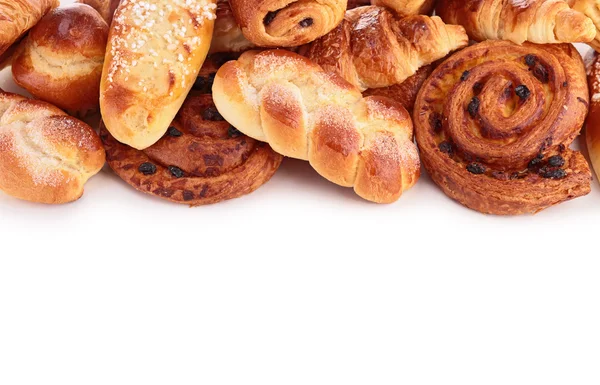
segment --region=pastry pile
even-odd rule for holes
[[[249,194],[271,180],[285,156],[308,161],[318,174],[337,185],[353,188],[358,196],[375,203],[393,203],[418,181],[422,164],[435,183],[451,198],[481,213],[508,215],[532,213],[590,192],[592,173],[585,156],[569,148],[588,118],[586,135],[592,163],[600,170],[600,60],[594,60],[588,79],[581,56],[571,43],[582,42],[600,48],[600,8],[596,1],[586,0],[410,0],[82,0],[70,6],[59,6],[58,0],[26,0],[0,4],[0,66],[11,64],[14,81],[36,99],[30,99],[0,90],[0,190],[19,199],[51,204],[68,203],[81,197],[85,182],[107,163],[115,173],[136,190],[170,201],[194,206],[215,203]],[[102,119],[96,130],[83,121],[99,113]]]

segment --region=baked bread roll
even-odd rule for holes
[[[50,204],[60,204],[77,200],[82,196],[84,185],[88,179],[100,171],[105,161],[105,154],[100,140],[91,127],[47,103],[28,99],[18,95],[0,91],[0,190],[14,197],[29,201]]]
[[[326,34],[335,28],[342,21],[347,5],[347,0],[229,0],[232,11],[246,38],[257,46],[266,47],[293,47],[308,43]]]
[[[412,123],[408,114],[402,106],[389,99],[377,97],[363,98],[359,90],[346,82],[335,73],[328,73],[305,57],[283,50],[263,51],[246,51],[238,60],[226,63],[217,73],[213,87],[213,94],[216,106],[226,120],[250,137],[269,143],[273,149],[282,155],[309,161],[313,168],[328,180],[341,186],[352,187],[360,197],[378,203],[390,203],[396,201],[404,191],[412,187],[419,177],[420,163],[413,140]]]
[[[247,137],[235,129],[220,116],[213,103],[211,95],[192,92],[186,101],[164,137],[152,146],[142,151],[131,148],[116,141],[102,125],[101,136],[107,152],[108,164],[121,178],[137,190],[174,202],[195,206],[215,203],[249,194],[270,180],[280,165],[283,157],[275,152],[267,145]]]
[[[541,44],[554,43],[591,42],[597,33],[592,20],[581,13],[571,9],[565,0],[532,0],[524,1],[502,0],[440,0],[436,8],[436,12],[446,23],[463,25],[471,39],[478,41],[493,39],[508,40],[521,45],[525,41]]]
[[[0,2],[0,56],[26,32],[32,27],[48,12],[59,5],[59,0],[10,0]]]
[[[121,0],[78,0],[79,3],[86,4],[90,6],[96,10],[110,27],[113,17],[116,10]]]
[[[588,42],[596,51],[600,51],[600,2],[596,0],[569,0],[568,2],[571,7],[576,11],[580,12],[592,20],[596,29],[596,34],[594,39]]]
[[[375,5],[387,7],[393,10],[400,15],[406,16],[411,15],[416,15],[421,14],[428,15],[432,14],[433,9],[435,5],[435,0],[372,0],[371,3]]]
[[[237,23],[234,17],[228,0],[218,0],[217,3],[216,19],[213,37],[210,49],[210,53],[234,52],[241,52],[255,47],[255,45],[246,39],[242,32],[241,28]]]
[[[363,91],[369,88],[380,88],[402,83],[408,78],[416,73],[419,68],[444,57],[449,53],[468,44],[468,38],[463,27],[455,25],[445,25],[438,16],[431,17],[420,15],[399,18],[382,7],[370,6],[353,9],[347,12],[343,22],[332,32],[301,49],[301,53],[328,71],[337,71],[343,78]]]
[[[426,81],[417,98],[413,114],[417,140],[424,166],[434,181],[447,195],[470,208],[484,213],[510,215],[536,212],[564,201],[588,194],[590,190],[591,171],[583,155],[568,148],[579,133],[587,113],[589,99],[584,66],[580,55],[571,44],[536,45],[531,43],[519,45],[506,41],[487,41],[469,47],[453,55],[440,65]]]
[[[598,59],[598,54],[594,52],[594,59],[591,65],[588,78],[591,96],[590,109],[586,124],[586,139],[588,152],[593,166],[599,179],[600,179],[600,62]]]
[[[37,98],[48,102],[73,114],[84,116],[90,111],[98,111],[100,82],[108,34],[108,25],[93,8],[84,4],[73,4],[53,10],[36,25],[21,44],[13,60],[12,73],[16,83]]]
[[[157,0],[152,3],[128,0],[119,5],[111,26],[100,90],[100,103],[103,120],[108,130],[118,141],[138,149],[144,149],[155,143],[164,135],[191,88],[206,57],[212,36],[215,17],[216,0]]]

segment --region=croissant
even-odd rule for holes
[[[282,155],[309,161],[313,168],[328,180],[341,186],[352,187],[360,197],[378,203],[388,203],[396,201],[404,191],[412,187],[419,177],[420,164],[413,138],[412,123],[410,117],[404,108],[393,100],[381,97],[362,97],[360,91],[335,74],[326,72],[320,67],[300,55],[285,50],[262,51],[247,51],[236,61],[229,61],[217,72],[213,87],[214,102],[222,116],[240,131],[257,140],[268,142],[274,150]]]
[[[426,81],[417,97],[413,113],[417,141],[424,166],[435,183],[449,196],[470,208],[484,213],[507,215],[534,213],[561,202],[588,194],[590,190],[591,172],[586,160],[582,154],[569,148],[574,139],[578,136],[588,111],[589,98],[583,61],[573,44],[557,44],[539,45],[528,43],[520,45],[507,41],[489,40],[469,47],[453,55],[441,64]]]
[[[569,5],[575,10],[580,12],[592,20],[595,26],[596,30],[596,36],[592,41],[588,42],[596,51],[600,51],[600,1],[594,0],[569,0]]]
[[[368,6],[347,11],[344,21],[334,31],[303,48],[300,52],[328,71],[337,71],[343,78],[363,91],[369,88],[380,88],[398,84],[415,74],[420,67],[427,65],[468,44],[468,38],[463,27],[455,25],[445,25],[438,16],[431,17],[420,15],[410,16],[400,19],[382,7]]]
[[[266,47],[293,47],[308,43],[326,34],[338,25],[343,18],[347,5],[347,0],[229,0],[235,18],[240,26],[245,37],[257,46]]]
[[[592,20],[583,14],[570,8],[568,3],[563,0],[529,0],[525,1],[505,0],[440,0],[436,8],[436,12],[446,23],[463,25],[471,38],[476,41],[491,40],[508,40],[521,45],[525,41],[541,44],[554,43],[591,42],[597,33]]]
[[[433,10],[435,4],[435,0],[373,0],[370,2],[374,5],[384,6],[389,8],[393,10],[399,14],[405,16],[409,15],[426,14],[431,14]]]
[[[0,1],[0,56],[17,40],[28,30],[32,27],[47,13],[59,5],[59,0],[22,0],[16,1],[12,0],[10,1]]]

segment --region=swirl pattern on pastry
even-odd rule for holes
[[[583,155],[567,148],[580,131],[588,109],[588,92],[582,58],[571,44],[551,45],[536,45],[528,42],[521,46],[505,41],[487,41],[470,47],[452,56],[439,66],[425,83],[418,96],[414,110],[414,120],[417,140],[424,165],[434,181],[447,195],[468,207],[484,213],[508,215],[537,212],[552,205],[590,193],[591,172]]]
[[[100,135],[106,149],[108,164],[122,179],[138,190],[174,202],[195,206],[215,203],[249,194],[267,182],[277,170],[283,157],[272,150],[268,145],[256,141],[242,134],[223,119],[214,106],[211,95],[191,93],[173,122],[165,136],[154,145],[144,150],[140,151],[120,143],[114,139],[102,123]]]

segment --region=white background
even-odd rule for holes
[[[250,196],[216,205],[191,209],[139,194],[107,170],[90,180],[83,198],[74,204],[52,207],[21,202],[0,194],[0,385],[33,384],[237,384],[454,384],[469,385],[600,384],[600,185],[594,180],[594,193],[535,215],[509,218],[484,216],[450,201],[426,176],[396,204],[379,206],[362,201],[350,191],[327,183],[302,162],[287,159],[272,181]],[[0,88],[14,90],[7,70],[0,75]]]

